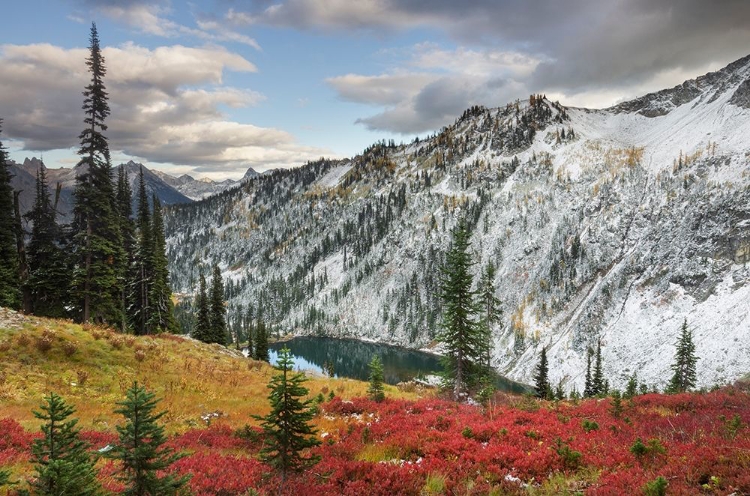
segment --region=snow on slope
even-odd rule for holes
[[[569,109],[539,98],[496,109],[471,108],[450,127],[430,138],[399,147],[378,144],[352,160],[309,164],[294,171],[279,171],[222,197],[222,202],[179,207],[167,218],[174,289],[191,292],[199,269],[196,261],[220,263],[230,280],[230,320],[234,323],[249,305],[261,309],[278,331],[356,337],[415,347],[431,345],[439,325],[438,269],[457,218],[467,219],[473,228],[472,245],[479,268],[490,260],[498,266],[497,291],[505,309],[502,324],[495,328],[493,365],[513,379],[529,382],[542,346],[548,346],[551,380],[582,389],[586,349],[601,341],[606,374],[613,386],[622,387],[630,374],[637,371],[639,380],[664,387],[681,322],[686,318],[696,337],[700,385],[730,381],[750,371],[750,146],[750,109],[742,103],[750,73],[750,56],[724,69],[673,88],[604,110]]]

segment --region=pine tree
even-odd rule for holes
[[[29,276],[27,283],[30,297],[31,311],[36,315],[51,317],[62,317],[66,315],[65,305],[68,288],[69,272],[61,245],[61,233],[56,221],[56,214],[50,199],[46,176],[46,169],[43,163],[37,172],[36,185],[36,195],[33,207],[25,216],[32,224],[32,230],[26,252],[28,262]]]
[[[637,374],[633,373],[630,377],[627,384],[624,396],[627,400],[628,399],[632,398],[637,395],[637,390],[638,386],[637,381]]]
[[[315,414],[312,408],[312,400],[301,401],[308,393],[308,389],[302,386],[306,379],[303,373],[293,373],[293,359],[289,349],[283,348],[279,353],[279,359],[275,368],[280,372],[271,379],[267,388],[271,391],[268,398],[272,411],[264,417],[255,416],[256,419],[262,421],[261,425],[266,436],[265,445],[260,454],[262,460],[281,472],[282,485],[290,471],[300,471],[316,463],[320,457],[312,455],[303,456],[303,451],[316,446],[321,442],[315,437],[316,431],[310,423]]]
[[[124,425],[116,427],[119,437],[119,441],[107,456],[122,462],[122,473],[118,478],[127,486],[124,494],[136,496],[167,495],[176,494],[189,480],[188,476],[178,477],[174,474],[164,473],[170,465],[184,456],[164,446],[166,439],[163,427],[157,423],[166,412],[154,413],[158,401],[153,394],[136,382],[127,390],[125,400],[116,403],[119,407],[114,412],[124,416],[126,421]]]
[[[177,332],[178,327],[174,317],[174,305],[171,298],[172,294],[169,282],[168,260],[166,254],[166,246],[161,205],[159,200],[154,194],[152,199],[153,209],[151,228],[151,233],[153,245],[151,252],[151,284],[149,288],[149,313],[148,326],[149,334],[162,331]]]
[[[211,338],[210,342],[227,345],[226,311],[224,304],[224,287],[221,272],[217,264],[213,264],[213,271],[210,295],[210,316]]]
[[[256,360],[269,362],[270,358],[269,354],[268,339],[267,329],[264,321],[259,319],[256,326],[255,347],[253,358]]]
[[[195,306],[197,310],[196,324],[193,333],[194,338],[203,342],[207,343],[211,342],[211,328],[209,302],[206,292],[206,282],[205,277],[201,271],[199,282],[199,291],[196,297]]]
[[[369,364],[370,374],[369,376],[368,397],[375,402],[382,402],[385,398],[383,381],[384,383],[383,363],[378,355],[374,355]]]
[[[606,394],[607,386],[603,375],[603,371],[601,353],[601,341],[598,341],[595,357],[595,361],[593,373],[591,381],[592,385],[592,396],[596,396]]]
[[[85,87],[83,109],[86,115],[84,121],[87,126],[80,135],[81,146],[78,152],[81,158],[77,165],[76,187],[74,193],[74,247],[77,258],[74,279],[73,296],[80,306],[81,318],[86,323],[92,318],[97,322],[121,325],[124,318],[121,308],[121,290],[118,269],[123,262],[124,256],[118,218],[116,214],[116,203],[107,138],[102,133],[108,129],[104,122],[110,111],[103,79],[106,72],[100,47],[96,25],[92,23],[89,49],[90,54],[86,61],[91,73],[91,83]]]
[[[473,265],[468,252],[469,244],[469,233],[462,221],[453,232],[452,244],[446,256],[446,263],[442,270],[440,286],[443,305],[443,315],[442,330],[437,339],[446,346],[446,352],[443,358],[445,385],[452,388],[454,399],[459,400],[465,396],[468,388],[477,382],[476,371],[482,347],[478,325],[474,317],[477,311],[475,300],[475,292],[471,290],[472,277],[468,269]]]
[[[37,495],[82,496],[100,494],[100,489],[96,477],[97,473],[87,450],[88,445],[79,438],[78,419],[67,419],[76,411],[73,407],[66,404],[63,399],[54,393],[50,393],[44,400],[40,412],[34,411],[34,416],[43,422],[41,428],[43,436],[35,441],[32,446],[32,455],[36,476],[31,485]]]
[[[688,327],[687,318],[682,324],[680,337],[676,345],[676,351],[674,364],[671,367],[673,371],[673,375],[669,385],[667,391],[671,393],[676,393],[685,392],[695,387],[697,381],[696,364],[698,359],[695,354],[695,346],[692,339],[692,333]]]
[[[244,320],[245,335],[247,339],[247,348],[249,357],[254,357],[253,333],[254,335],[253,316],[253,309],[252,305],[248,305],[248,308]]]
[[[481,333],[480,346],[481,364],[486,370],[486,373],[491,372],[492,338],[492,326],[500,322],[502,318],[501,302],[495,295],[495,289],[494,282],[496,271],[494,264],[490,260],[482,272],[478,292],[479,299],[482,315],[479,325]]]
[[[18,256],[16,243],[13,195],[11,180],[10,166],[5,149],[0,141],[0,307],[19,308],[21,302],[20,283],[18,275]],[[3,121],[0,120],[0,127]]]
[[[591,366],[592,352],[591,348],[587,348],[587,363],[584,389],[583,396],[587,398],[594,396],[594,392],[591,373]]]
[[[125,332],[128,325],[133,325],[133,312],[131,292],[135,283],[135,262],[136,248],[135,227],[132,217],[132,193],[125,166],[119,165],[118,170],[117,191],[116,196],[117,210],[124,253],[125,257],[118,276],[121,282],[121,308],[126,317],[120,331]]]
[[[548,364],[546,352],[546,347],[543,347],[541,353],[539,362],[537,365],[534,377],[535,381],[535,395],[539,398],[549,398],[549,393],[551,388],[548,377]]]
[[[138,240],[134,257],[135,262],[133,267],[132,300],[130,316],[137,334],[142,335],[149,334],[149,328],[151,304],[150,302],[154,255],[153,254],[154,244],[152,230],[151,216],[142,166],[139,173],[138,206],[136,224]]]

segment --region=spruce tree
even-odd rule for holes
[[[637,380],[637,374],[633,373],[630,377],[627,384],[624,396],[627,400],[628,399],[632,398],[637,395],[637,387],[638,389]]]
[[[34,416],[43,422],[41,427],[42,437],[34,441],[32,448],[32,461],[34,465],[36,476],[31,485],[36,495],[83,496],[101,493],[96,477],[97,473],[87,450],[88,445],[79,438],[78,420],[70,417],[75,411],[73,407],[66,404],[63,399],[54,393],[50,393],[44,400],[40,412],[34,411]]]
[[[253,309],[252,305],[248,305],[248,308],[244,320],[245,335],[247,339],[247,348],[249,357],[254,357],[254,349],[253,336],[254,332],[253,319]]]
[[[270,361],[268,342],[268,335],[266,326],[264,320],[258,320],[256,327],[255,348],[253,358],[256,360],[268,362]]]
[[[152,199],[153,209],[151,232],[153,243],[151,253],[152,257],[151,280],[149,302],[150,309],[148,323],[149,333],[164,331],[177,332],[178,327],[174,317],[174,305],[171,298],[172,294],[169,282],[168,260],[166,254],[166,246],[161,205],[159,200],[154,194]]]
[[[18,272],[18,256],[15,229],[13,190],[11,180],[10,166],[5,149],[0,141],[0,307],[19,308],[21,303],[20,282]],[[2,131],[2,120],[0,120],[0,134]]]
[[[226,310],[224,304],[224,287],[221,272],[218,265],[214,263],[210,295],[210,319],[211,335],[210,342],[217,343],[223,345],[227,345]]]
[[[26,252],[28,262],[29,276],[28,281],[31,309],[34,314],[47,317],[64,317],[66,313],[66,297],[68,289],[69,271],[61,245],[61,231],[56,222],[56,214],[50,198],[46,177],[46,169],[43,162],[37,172],[36,185],[36,195],[33,207],[25,216],[32,224],[32,230]]]
[[[485,267],[480,278],[478,293],[480,306],[482,314],[479,324],[481,335],[480,344],[481,365],[486,369],[486,373],[491,373],[492,340],[492,326],[500,322],[502,318],[501,302],[495,295],[495,287],[494,282],[496,271],[494,264],[490,260]]]
[[[546,352],[546,347],[543,347],[541,353],[539,362],[537,365],[534,377],[535,383],[535,393],[536,397],[544,399],[545,398],[549,398],[549,393],[551,388],[548,377],[548,364]]]
[[[608,387],[604,378],[601,354],[601,343],[600,339],[597,343],[597,347],[595,357],[594,368],[591,381],[592,385],[592,396],[596,396],[606,394]]]
[[[201,271],[199,279],[199,289],[197,297],[196,295],[195,308],[197,311],[196,324],[193,333],[194,338],[208,344],[211,338],[211,328],[209,302],[206,292],[206,282],[205,277]]]
[[[382,361],[378,355],[374,355],[369,364],[370,375],[369,376],[369,384],[367,394],[370,399],[376,402],[381,402],[385,399],[384,388],[384,377]]]
[[[440,285],[443,308],[442,329],[437,339],[447,348],[443,359],[444,373],[443,378],[444,384],[452,389],[454,399],[459,400],[465,396],[469,387],[473,386],[477,381],[476,373],[477,363],[481,360],[482,342],[475,316],[477,309],[475,301],[475,292],[471,290],[472,278],[469,270],[472,265],[469,252],[469,233],[462,221],[454,230],[451,246],[446,256],[446,262],[442,269]]]
[[[120,224],[120,232],[123,243],[124,259],[118,275],[121,282],[121,307],[126,316],[121,329],[124,333],[127,326],[133,326],[133,313],[134,307],[130,306],[133,301],[131,294],[134,284],[136,244],[135,227],[132,217],[132,192],[124,165],[119,165],[118,170],[117,189],[116,198],[118,217]]]
[[[584,389],[583,394],[584,398],[588,398],[594,396],[594,392],[591,371],[592,351],[590,347],[587,350],[587,361],[585,381]]]
[[[90,54],[86,61],[92,80],[83,91],[86,128],[80,134],[81,147],[78,152],[81,158],[77,165],[76,184],[74,194],[74,207],[73,238],[76,257],[73,296],[80,308],[81,319],[86,322],[93,318],[96,322],[121,325],[123,319],[120,281],[118,277],[118,268],[123,263],[124,255],[116,208],[116,203],[107,138],[102,133],[108,129],[104,122],[110,111],[107,94],[103,81],[106,71],[100,47],[96,25],[92,23],[89,48]]]
[[[131,312],[130,316],[137,334],[142,335],[149,334],[149,328],[151,304],[150,302],[154,255],[153,254],[154,244],[152,230],[151,216],[142,166],[139,173],[138,207],[136,220],[137,236],[137,244],[134,257]]]
[[[158,402],[153,393],[149,392],[135,381],[127,391],[125,400],[116,403],[119,407],[114,412],[125,416],[125,424],[117,427],[119,441],[107,456],[122,462],[122,473],[118,478],[127,486],[124,494],[135,496],[170,495],[176,494],[189,480],[188,476],[178,477],[174,474],[166,473],[170,465],[184,456],[164,446],[166,439],[163,427],[157,423],[166,412],[154,413]]]
[[[692,339],[692,333],[689,329],[687,319],[685,319],[681,328],[681,333],[676,346],[675,361],[671,367],[674,372],[667,390],[670,393],[676,393],[685,392],[695,387],[697,381],[696,368],[696,364],[698,359],[695,354],[695,346]]]
[[[302,470],[318,462],[319,456],[310,455],[304,456],[304,451],[321,443],[315,436],[317,432],[310,423],[315,414],[312,405],[312,400],[302,400],[309,392],[302,384],[306,381],[304,374],[293,372],[293,359],[289,349],[283,348],[279,353],[279,357],[276,368],[280,372],[273,377],[268,385],[270,392],[268,398],[271,408],[270,413],[264,417],[254,416],[261,424],[266,437],[265,445],[260,454],[262,460],[281,472],[282,485],[289,472]]]

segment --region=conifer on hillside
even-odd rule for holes
[[[481,317],[479,324],[481,335],[480,346],[481,365],[486,368],[486,373],[491,372],[492,338],[492,326],[501,322],[502,318],[502,311],[500,299],[495,296],[495,286],[494,281],[496,273],[496,269],[493,262],[489,261],[482,272],[478,289],[479,303],[481,310]]]
[[[374,355],[369,364],[369,369],[370,373],[369,378],[369,384],[367,394],[370,399],[376,402],[381,402],[385,399],[384,386],[384,377],[382,361],[378,355]]]
[[[61,397],[51,392],[44,400],[40,412],[34,411],[34,416],[42,422],[42,437],[35,440],[32,446],[32,461],[37,475],[30,485],[36,494],[62,496],[83,496],[99,494],[100,488],[96,477],[97,472],[87,450],[88,445],[79,438],[78,420],[70,417],[76,410],[71,406],[67,405]]]
[[[211,342],[211,326],[209,300],[206,291],[206,282],[205,277],[201,271],[199,278],[199,288],[194,307],[197,312],[196,323],[193,332],[193,337],[198,340],[207,343]]]
[[[116,201],[107,138],[102,134],[108,127],[103,123],[110,112],[107,93],[103,81],[106,71],[96,26],[92,23],[90,36],[89,57],[85,60],[92,78],[84,91],[85,128],[79,135],[81,146],[78,152],[81,158],[76,167],[77,171],[74,198],[73,244],[76,259],[72,295],[80,311],[80,317],[83,322],[93,321],[121,326],[124,318],[121,302],[122,289],[118,273],[125,259],[116,208]]]
[[[473,278],[468,269],[473,265],[469,252],[469,232],[462,221],[453,232],[452,244],[446,256],[446,262],[442,269],[440,287],[443,306],[443,317],[442,328],[437,340],[445,345],[446,352],[443,358],[445,386],[451,389],[454,399],[459,400],[465,397],[469,388],[479,380],[476,374],[482,351],[482,339],[475,316],[477,312],[477,306],[475,302],[475,293],[471,288]]]
[[[591,380],[591,388],[592,396],[607,394],[608,384],[604,377],[601,353],[601,342],[600,339],[597,343],[597,350],[596,348],[594,367]]]
[[[551,387],[548,376],[548,364],[546,352],[546,347],[543,347],[540,355],[540,359],[537,365],[534,377],[535,383],[535,393],[536,397],[544,399],[549,399],[551,391]]]
[[[118,170],[116,200],[118,217],[120,224],[120,232],[123,243],[124,259],[120,272],[118,276],[121,282],[121,304],[122,310],[126,315],[126,319],[121,327],[121,331],[125,332],[129,326],[133,326],[133,312],[131,293],[133,286],[136,249],[135,224],[132,218],[132,192],[124,165],[119,165]]]
[[[697,381],[696,364],[698,359],[695,354],[695,347],[692,337],[692,333],[688,327],[687,318],[682,324],[680,336],[676,345],[676,350],[674,362],[672,366],[673,374],[666,392],[674,393],[685,392],[695,387]]]
[[[126,486],[125,494],[136,496],[167,495],[175,495],[189,481],[189,476],[179,477],[168,472],[170,465],[184,456],[164,446],[167,440],[163,428],[158,422],[167,412],[156,413],[155,409],[159,400],[155,398],[155,394],[148,391],[142,386],[135,382],[126,392],[126,399],[117,403],[118,407],[114,412],[125,416],[125,424],[116,426],[119,440],[108,456],[122,462],[122,472],[118,477]]]
[[[302,400],[309,392],[302,384],[306,381],[304,374],[293,371],[293,362],[291,352],[286,347],[279,351],[279,359],[275,369],[280,372],[273,377],[268,385],[270,392],[268,398],[272,410],[264,417],[253,417],[263,422],[261,426],[266,436],[265,445],[260,454],[263,461],[280,471],[282,484],[289,472],[303,470],[320,461],[318,456],[306,454],[305,451],[320,444],[316,436],[316,431],[311,422],[315,415],[311,399]]]
[[[11,178],[10,167],[5,149],[0,141],[0,306],[15,308],[19,308],[21,302],[20,283],[18,273],[18,257],[14,224],[15,224],[13,198],[13,189],[11,185]],[[2,120],[0,120],[0,132],[2,132]]]
[[[149,292],[149,316],[147,326],[149,333],[153,333],[162,331],[177,332],[178,327],[174,317],[174,305],[172,301],[172,293],[169,283],[169,273],[161,203],[154,194],[152,200],[153,209],[151,227],[152,243],[151,258],[151,274]]]
[[[268,342],[268,333],[265,322],[259,318],[255,330],[255,347],[253,357],[256,360],[268,362],[270,361]]]
[[[214,263],[213,270],[210,297],[210,323],[211,333],[210,342],[226,345],[227,341],[226,311],[224,299],[224,287],[221,272],[218,265]]]
[[[135,262],[132,271],[132,299],[130,315],[136,334],[143,335],[149,334],[149,328],[151,305],[150,299],[151,293],[150,289],[153,275],[154,245],[151,216],[142,166],[139,172],[138,197],[138,208],[136,218],[137,240],[134,257]]]

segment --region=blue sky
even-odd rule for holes
[[[4,29],[0,44],[0,116],[4,121],[2,139],[14,160],[43,153],[49,167],[75,165],[78,134],[82,126],[81,91],[87,80],[84,63],[90,23],[96,20],[109,72],[105,80],[113,103],[108,134],[116,162],[133,159],[164,171],[216,178],[240,177],[248,166],[260,170],[298,165],[321,156],[341,157],[354,155],[379,138],[407,141],[449,124],[469,105],[499,106],[532,93],[544,93],[569,105],[603,107],[646,92],[672,86],[750,53],[750,2],[686,0],[679,2],[629,0],[595,3],[584,1],[474,0],[468,3],[443,0],[259,0],[255,1],[29,0],[4,8]]]

